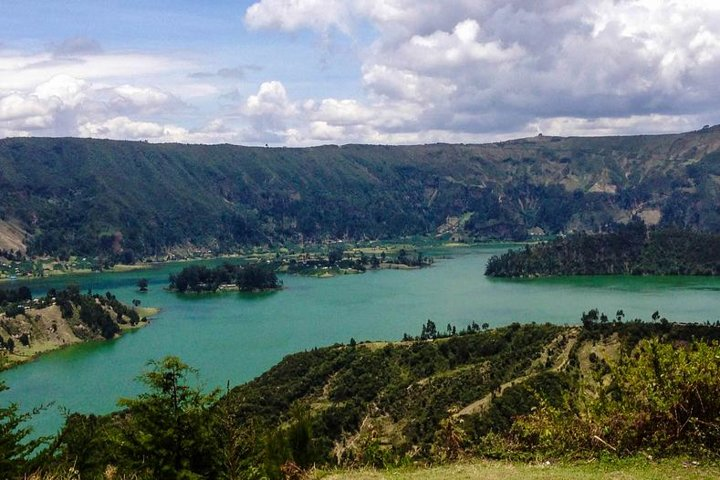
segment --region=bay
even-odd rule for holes
[[[228,293],[193,296],[164,291],[169,275],[186,265],[178,262],[143,271],[66,276],[27,282],[36,296],[51,288],[60,288],[71,282],[97,293],[112,292],[124,303],[140,298],[142,305],[162,308],[149,326],[109,342],[95,342],[62,349],[0,374],[11,389],[2,393],[1,402],[18,402],[23,410],[55,402],[35,418],[32,424],[38,434],[54,434],[61,425],[63,411],[103,414],[117,409],[117,398],[137,395],[142,388],[135,380],[149,360],[175,354],[198,370],[208,389],[238,384],[254,378],[291,353],[351,340],[400,340],[405,332],[416,336],[425,320],[431,319],[443,330],[449,322],[461,328],[474,321],[496,327],[516,322],[578,323],[581,313],[595,307],[611,316],[621,308],[628,318],[649,319],[655,310],[671,320],[700,322],[720,320],[720,279],[701,277],[637,277],[609,276],[511,280],[486,278],[483,274],[489,256],[506,250],[500,245],[451,250],[451,258],[438,258],[432,268],[417,270],[384,270],[324,279],[283,275],[284,291],[258,295]],[[140,277],[149,279],[149,293],[139,293],[135,284]]]

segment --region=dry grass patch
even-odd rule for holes
[[[378,480],[384,479],[403,480],[443,480],[447,479],[462,480],[478,479],[489,480],[603,480],[623,480],[636,479],[640,480],[679,479],[720,479],[720,468],[716,465],[705,465],[679,459],[651,462],[641,459],[631,459],[622,461],[561,464],[531,464],[491,461],[475,461],[442,466],[415,469],[365,470],[325,472],[320,471],[311,473],[308,478],[330,480]]]

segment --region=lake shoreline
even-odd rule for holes
[[[79,284],[81,291],[110,292],[126,305],[139,298],[143,305],[163,308],[150,328],[143,328],[117,342],[93,342],[57,353],[52,352],[0,375],[10,389],[2,394],[5,400],[30,407],[55,401],[75,412],[102,413],[114,410],[117,398],[140,392],[134,380],[147,361],[172,353],[196,368],[209,388],[242,384],[262,374],[289,354],[355,339],[358,344],[367,340],[400,341],[405,333],[417,336],[429,318],[444,332],[449,322],[461,329],[474,321],[495,328],[514,322],[576,324],[583,313],[596,308],[613,318],[621,308],[627,320],[650,317],[655,310],[671,321],[714,322],[720,319],[720,279],[700,277],[609,277],[557,278],[528,280],[487,278],[482,273],[489,257],[511,248],[506,244],[485,248],[454,248],[444,253],[422,248],[436,259],[433,267],[416,270],[378,270],[369,275],[341,275],[331,282],[299,275],[282,275],[285,289],[281,294],[251,295],[235,294],[179,295],[164,291],[169,276],[186,264],[167,265],[142,273],[119,274],[106,272],[95,276],[78,276],[27,284],[37,296],[68,281]],[[52,434],[64,420],[57,412],[46,412],[31,423],[39,434]],[[137,278],[147,277],[150,291],[138,294]],[[201,263],[210,267],[222,262],[212,260]]]
[[[69,262],[59,262],[46,258],[41,258],[35,261],[43,264],[43,275],[27,274],[11,275],[0,272],[0,287],[19,281],[29,281],[68,276],[86,276],[102,273],[124,273],[134,271],[150,270],[168,265],[197,262],[209,260],[220,260],[272,261],[279,255],[287,260],[294,259],[298,260],[305,256],[317,257],[322,250],[329,246],[322,244],[314,244],[307,247],[308,251],[293,253],[285,247],[257,252],[227,252],[217,255],[199,254],[195,256],[159,259],[131,264],[116,264],[112,267],[95,270],[88,268],[73,268],[69,266]],[[360,242],[353,245],[348,245],[348,252],[355,254],[362,252],[367,254],[396,253],[402,249],[411,249],[417,251],[424,249],[432,250],[436,249],[445,250],[449,253],[462,248],[480,248],[498,245],[502,245],[510,247],[523,245],[530,242],[475,242],[465,243],[451,242],[433,239],[424,239],[415,242],[399,239],[378,245],[364,245]],[[404,267],[381,266],[387,262],[383,262],[379,268],[395,268],[400,269]],[[59,264],[63,264],[61,270],[53,267]]]
[[[32,341],[28,347],[21,344],[17,345],[13,353],[5,352],[4,362],[0,362],[0,371],[6,371],[27,363],[32,362],[49,353],[53,352],[76,345],[97,342],[101,342],[114,341],[119,339],[127,332],[132,332],[137,331],[147,326],[151,323],[152,318],[160,313],[161,309],[153,307],[137,307],[135,310],[144,320],[135,325],[125,324],[119,324],[120,332],[110,339],[100,339],[96,338],[82,339],[76,336],[72,337],[68,336],[62,339],[62,342],[45,339],[45,340]],[[30,311],[30,313],[37,315],[37,311]]]

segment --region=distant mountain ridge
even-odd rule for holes
[[[720,125],[682,134],[602,137],[537,137],[483,145],[445,144],[406,146],[351,145],[302,148],[271,148],[224,145],[188,145],[68,138],[10,138],[0,140],[0,250],[57,255],[160,256],[178,247],[194,247],[225,251],[242,246],[344,238],[349,240],[387,238],[419,234],[441,234],[467,239],[523,239],[532,234],[603,230],[610,223],[627,221],[636,214],[649,223],[720,232]]]

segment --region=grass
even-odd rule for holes
[[[309,478],[328,480],[379,480],[383,479],[412,480],[442,480],[446,479],[465,480],[473,479],[494,480],[581,480],[610,479],[615,480],[636,479],[640,480],[681,479],[720,479],[720,468],[717,464],[701,463],[686,459],[670,459],[658,461],[649,461],[642,458],[593,461],[592,462],[531,464],[501,461],[483,461],[479,460],[426,468],[410,468],[379,470],[369,470],[317,471]]]
[[[135,307],[135,311],[137,312],[140,317],[148,317],[148,318],[156,315],[160,312],[160,308],[150,307]]]

